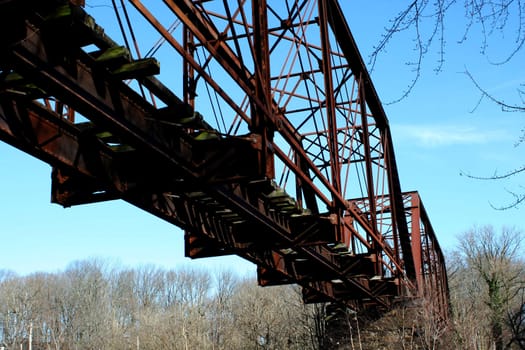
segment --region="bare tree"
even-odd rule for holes
[[[16,275],[13,271],[4,269],[0,269],[0,283],[6,280],[16,277]]]
[[[133,342],[136,342],[137,334],[136,330],[138,321],[138,313],[139,307],[138,296],[136,295],[135,280],[136,271],[133,269],[120,269],[113,272],[109,279],[111,307],[113,316],[112,331],[112,342],[116,348],[129,348]]]
[[[433,310],[414,307],[397,312],[395,320],[388,325],[390,331],[373,333],[366,331],[368,336],[377,338],[362,344],[357,328],[366,325],[358,322],[353,312],[342,318],[341,329],[344,335],[339,342],[329,342],[331,317],[326,304],[304,305],[300,291],[296,286],[258,287],[253,279],[240,279],[229,272],[221,272],[214,276],[205,271],[187,268],[167,271],[153,266],[143,266],[136,268],[108,268],[106,261],[88,260],[74,263],[64,272],[53,274],[35,274],[25,277],[12,276],[0,282],[0,316],[2,339],[11,348],[26,347],[32,330],[34,349],[59,350],[88,349],[130,349],[137,350],[160,349],[282,349],[383,348],[391,348],[394,333],[397,348],[439,348],[442,329],[427,321]],[[516,316],[517,304],[508,309],[508,315]]]
[[[491,338],[497,350],[502,350],[509,336],[505,321],[506,311],[512,308],[520,292],[524,286],[525,266],[519,255],[523,236],[522,232],[512,228],[503,228],[499,234],[490,225],[478,228],[474,228],[461,235],[459,239],[461,257],[466,268],[473,276],[472,282],[477,284],[479,295],[486,308]],[[478,310],[479,317],[485,316]]]
[[[30,276],[17,278],[15,277],[8,278],[1,283],[0,300],[0,314],[2,314],[3,324],[3,342],[7,344],[8,348],[17,348],[29,342],[29,334],[32,334],[33,328],[33,320],[37,319],[40,313],[39,306],[36,302],[42,290],[39,283],[35,283],[39,276],[31,275]]]
[[[258,287],[253,280],[246,280],[239,284],[238,290],[234,297],[235,311],[235,322],[243,349],[307,349],[312,348],[309,331],[302,321],[302,301],[299,297],[299,293],[291,286]]]
[[[230,349],[235,347],[235,342],[234,337],[235,332],[234,313],[234,305],[233,298],[237,290],[239,279],[230,271],[225,270],[215,273],[214,292],[210,302],[208,317],[210,323],[211,341],[216,349]]]
[[[512,337],[509,342],[508,345],[514,344],[520,348],[518,349],[525,349],[525,287],[521,288],[519,301],[518,306],[512,310],[508,312],[508,317],[507,321],[509,326],[511,330]]]
[[[460,251],[455,251],[447,254],[447,263],[452,313],[452,320],[454,340],[457,349],[488,349],[490,336],[488,330],[490,326],[487,321],[489,318],[489,312],[484,301],[484,297],[482,283],[479,279],[477,273],[473,273]]]
[[[80,348],[91,349],[95,349],[104,348],[106,339],[110,339],[111,321],[111,312],[109,298],[109,290],[108,279],[106,274],[107,262],[101,260],[91,259],[91,260],[73,262],[65,272],[66,284],[67,282],[66,308],[70,310],[68,314],[69,320],[69,327],[68,331],[69,342]]]

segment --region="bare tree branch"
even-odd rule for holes
[[[507,190],[507,192],[515,199],[509,203],[511,204],[509,204],[505,206],[500,206],[498,207],[491,204],[491,207],[497,210],[505,210],[513,208],[517,208],[521,203],[525,202],[525,193],[518,193]]]
[[[489,62],[495,65],[502,65],[509,62],[518,53],[522,51],[525,45],[525,3],[521,0],[439,0],[435,1],[425,0],[415,0],[409,2],[390,22],[389,26],[385,28],[385,32],[371,53],[369,63],[373,71],[379,56],[387,51],[388,46],[392,44],[395,38],[408,34],[414,42],[414,55],[407,58],[406,65],[413,67],[413,75],[407,88],[403,90],[400,96],[390,103],[395,103],[407,97],[413,89],[420,78],[423,64],[429,53],[435,52],[438,56],[435,68],[436,73],[441,71],[445,60],[447,25],[449,14],[454,14],[462,11],[465,19],[464,31],[455,43],[462,44],[470,40],[474,36],[479,36],[480,44],[480,53],[487,56]],[[510,51],[503,54],[503,58],[491,59],[489,53],[490,39],[507,41]],[[501,50],[496,53],[501,54]]]
[[[465,172],[461,171],[459,175],[464,176],[474,179],[481,180],[499,180],[506,179],[519,174],[525,171],[525,165],[523,166],[515,169],[502,174],[498,174],[496,170],[493,175],[489,176],[475,176]]]
[[[525,107],[521,105],[513,104],[508,104],[502,100],[498,99],[491,94],[486,91],[477,81],[468,70],[465,70],[464,73],[472,82],[475,86],[481,93],[481,98],[486,98],[498,105],[502,108],[502,111],[509,112],[525,112]]]

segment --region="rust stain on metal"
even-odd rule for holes
[[[432,296],[444,319],[448,314],[448,290],[444,258],[427,215],[417,192],[402,193],[388,121],[337,1],[319,1],[315,18],[292,5],[297,13],[284,13],[278,23],[272,16],[281,10],[263,0],[248,1],[250,6],[228,7],[227,1],[223,12],[207,11],[207,2],[181,1],[165,2],[165,8],[183,23],[182,38],[176,38],[139,0],[129,2],[182,60],[182,100],[156,78],[160,63],[153,58],[132,58],[127,49],[116,45],[84,10],[85,0],[50,3],[31,1],[24,9],[9,1],[0,6],[0,19],[14,20],[13,30],[6,32],[0,40],[0,139],[52,165],[52,201],[67,206],[120,198],[184,229],[186,253],[191,258],[236,254],[257,264],[259,285],[301,284],[305,302],[331,301],[344,304],[356,310],[370,307],[386,310],[398,299],[414,296]],[[230,128],[220,129],[198,107],[197,84],[206,84],[233,115]],[[239,102],[211,75],[207,66],[212,64],[229,77],[245,100]],[[129,87],[123,79],[134,79],[146,93],[141,94]],[[197,48],[207,51],[207,62],[201,63],[195,56]],[[318,41],[309,41],[309,25],[317,31]],[[90,44],[97,49],[87,53],[82,48]],[[277,183],[278,170],[287,174]]]

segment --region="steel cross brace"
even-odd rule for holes
[[[156,109],[118,81],[97,70],[92,58],[82,53],[66,66],[53,61],[50,57],[37,29],[27,25],[25,40],[20,41],[6,54],[9,66],[31,79],[49,93],[64,101],[94,121],[96,127],[107,128],[119,135],[134,148],[153,156],[154,165],[176,178],[209,192],[218,202],[224,203],[239,214],[245,220],[263,227],[262,232],[268,232],[282,244],[296,244],[297,234],[277,222],[261,209],[258,200],[243,195],[250,191],[242,189],[246,184],[228,185],[213,185],[202,166],[194,163],[193,142],[178,128],[168,128],[154,120]],[[103,144],[98,151],[93,151],[94,140],[82,141],[81,130],[62,121],[54,121],[45,128],[39,129],[37,140],[31,139],[31,134],[14,130],[13,116],[4,116],[2,126],[6,140],[33,153],[51,164],[58,163],[60,168],[69,168],[91,177],[101,184],[107,184],[109,192],[116,191],[126,200],[188,230],[197,230],[195,223],[181,220],[192,204],[190,199],[177,199],[177,195],[170,194],[170,190],[179,189],[167,180],[166,189],[162,188],[156,192],[150,188],[133,190],[124,179],[130,165],[119,168],[117,158],[113,162],[108,159],[113,153],[107,151]],[[361,281],[340,273],[346,268],[334,260],[329,249],[317,245],[312,248],[299,246],[296,250],[322,268],[332,271],[346,283],[382,306],[387,302]],[[16,108],[4,104],[4,114],[18,114],[20,121],[24,117],[19,108],[27,108],[27,115],[32,121],[30,125],[45,124],[45,120],[56,118],[45,115],[35,103],[22,104],[15,101]],[[239,255],[273,268],[275,264],[260,256],[257,251],[245,252],[239,251]],[[299,274],[281,266],[280,271],[307,288],[315,288]],[[91,162],[79,162],[80,149],[91,149],[89,156]],[[58,149],[51,148],[53,138],[59,140],[62,130],[69,130],[68,136],[60,138]],[[330,289],[331,281],[322,281],[318,288],[322,291]],[[222,178],[232,181],[238,174],[225,173]],[[246,158],[235,153],[230,157],[233,161]],[[241,178],[250,179],[249,166],[247,175],[240,170]],[[98,164],[97,168],[89,168],[88,164]],[[251,140],[239,140],[249,145]]]
[[[95,76],[90,58],[82,54],[73,66],[65,67],[50,62],[39,32],[34,28],[28,25],[26,39],[18,43],[9,54],[10,66],[45,89],[49,93],[56,96],[92,119],[97,127],[107,128],[119,134],[135,148],[145,150],[146,154],[153,154],[155,159],[163,164],[159,169],[170,163],[167,169],[177,176],[192,182],[202,182],[202,176],[192,166],[191,155],[185,150],[190,148],[190,142],[181,145],[174,142],[172,130],[167,131],[150,121],[147,116],[154,115],[153,107],[143,102],[135,96],[133,91],[103,75]],[[147,194],[133,189],[120,178],[130,175],[124,174],[116,176],[111,169],[116,166],[108,161],[108,152],[104,152],[102,144],[98,157],[99,168],[90,169],[81,154],[79,149],[90,149],[90,158],[98,158],[92,147],[96,142],[90,141],[89,147],[82,145],[82,136],[80,130],[55,117],[43,117],[47,112],[34,103],[17,105],[33,112],[26,114],[38,126],[37,137],[43,140],[21,146],[52,164],[59,163],[60,168],[74,169],[102,183],[108,179],[112,179],[114,183],[107,184],[108,191],[117,191],[125,199],[136,205],[183,227],[193,229],[191,223],[181,221],[183,209],[189,204],[179,203],[162,194]],[[243,211],[244,215],[268,227],[269,231],[276,232],[287,241],[291,241],[291,234],[256,210],[246,211],[246,201],[220,189],[211,188],[210,191],[229,203],[234,209]],[[9,121],[12,116],[5,116],[5,132],[10,136],[12,143],[20,142],[19,136],[9,128]],[[333,269],[324,258],[310,252],[309,254],[319,262]],[[10,108],[5,104],[8,114],[21,114],[20,108]],[[48,138],[57,140],[57,148],[51,148],[52,144],[44,139]],[[177,138],[184,140],[184,134],[175,130]],[[54,120],[46,128],[41,127],[46,121]],[[65,136],[55,136],[64,134],[61,129],[71,131]],[[239,198],[238,202],[231,202],[231,198]],[[237,159],[246,159],[237,155]]]
[[[284,138],[292,147],[296,151],[302,167],[296,166],[276,144],[272,144],[273,152],[301,179],[303,186],[311,188],[320,199],[330,206],[331,202],[323,193],[316,191],[316,187],[304,169],[310,169],[330,192],[335,201],[335,207],[343,208],[352,214],[355,219],[380,248],[385,245],[372,222],[366,220],[349,205],[347,200],[341,196],[338,190],[326,178],[306,155],[302,146],[293,132],[294,128],[284,116],[278,113],[278,106],[273,104],[269,105],[263,100],[253,94],[256,89],[256,84],[251,74],[221,36],[217,29],[201,14],[199,9],[189,0],[178,1],[164,0],[165,4],[170,8],[200,42],[215,58],[240,86],[268,121],[271,125],[282,125],[279,131]],[[351,34],[337,2],[327,0],[326,5],[328,22],[336,35],[354,75],[362,77],[363,85],[365,92],[366,102],[369,106],[385,140],[386,156],[389,172],[389,184],[392,198],[398,208],[402,208],[401,193],[387,119],[376,92]],[[413,280],[415,277],[406,221],[401,210],[394,209],[398,229],[402,238],[402,247],[407,258],[405,265],[407,276]],[[152,25],[160,33],[191,63],[195,69],[200,69],[199,65],[186,55],[182,48],[154,17],[139,0],[129,0],[137,9]],[[228,99],[224,92],[220,91],[222,98]],[[252,121],[247,119],[250,126]]]
[[[113,198],[121,197],[132,204],[190,231],[201,230],[200,224],[188,216],[188,210],[196,204],[186,198],[187,194],[173,195],[161,193],[147,193],[141,190],[135,190],[136,184],[125,183],[121,178],[129,178],[129,173],[121,172],[131,166],[113,155],[103,144],[88,141],[89,149],[88,155],[81,150],[88,150],[83,144],[85,138],[80,130],[37,103],[28,101],[8,101],[2,100],[0,112],[0,124],[1,138],[23,150],[53,165],[59,169],[66,169],[77,177],[94,180],[101,184],[100,189],[111,189]],[[275,252],[268,255],[269,250],[257,248],[250,250],[244,248],[236,242],[228,242],[210,232],[204,232],[211,235],[210,240],[219,242],[221,247],[229,248],[228,253],[236,253],[259,265],[274,269],[285,275],[291,281],[295,281],[307,288],[312,288],[309,277],[291,270],[280,264]],[[150,168],[145,159],[126,158],[140,168]],[[277,227],[270,230],[257,230],[259,235],[267,238]],[[255,227],[256,222],[251,222],[247,227]],[[15,132],[20,130],[25,123],[24,132]],[[282,234],[291,235],[281,228]],[[334,271],[331,276],[338,276]],[[55,199],[62,204],[59,197]],[[334,297],[333,301],[341,301]],[[18,121],[15,126],[14,120]]]

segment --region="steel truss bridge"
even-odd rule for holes
[[[386,310],[399,300],[429,296],[443,317],[447,315],[448,289],[443,255],[418,193],[401,191],[388,119],[357,48],[341,8],[336,0],[248,0],[228,1],[181,0],[113,2],[113,18],[98,20],[87,13],[83,1],[47,0],[0,0],[0,139],[52,165],[52,202],[69,206],[120,198],[184,229],[186,255],[191,258],[236,254],[256,264],[259,284],[264,286],[297,283],[302,287],[304,302],[340,302],[355,310]],[[122,34],[122,44],[114,41],[101,24]]]

